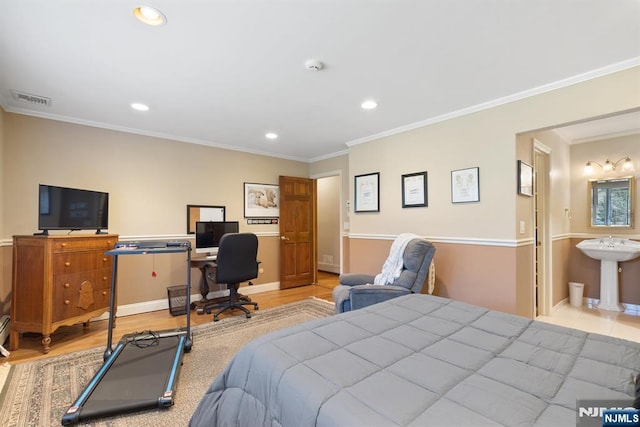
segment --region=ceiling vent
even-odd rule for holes
[[[32,104],[46,106],[51,107],[51,99],[41,96],[24,93],[12,90],[11,93],[14,99]]]

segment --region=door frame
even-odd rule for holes
[[[310,175],[310,179],[316,179],[338,176],[339,180],[338,196],[339,200],[339,219],[340,217],[339,225],[343,223],[344,219],[343,214],[344,197],[343,192],[343,183],[342,170],[334,170],[316,174]],[[343,241],[344,235],[342,226],[339,226],[338,234],[339,236],[339,260],[340,266],[339,270],[341,275],[343,272],[344,265],[343,246]],[[316,258],[316,271],[317,269],[318,261]],[[317,199],[317,193],[315,198]]]
[[[538,315],[550,316],[553,305],[553,284],[552,275],[553,267],[550,210],[550,174],[551,148],[534,138],[533,139],[533,155],[534,173],[536,177],[536,183],[541,184],[536,186],[533,207],[534,230],[533,271],[533,302],[532,300],[534,318]],[[537,156],[542,156],[545,160],[542,165],[537,160]],[[537,212],[539,207],[543,208],[539,216]],[[540,256],[538,256],[538,241],[540,245]],[[536,285],[538,283],[536,299]]]

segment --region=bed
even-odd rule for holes
[[[430,295],[412,294],[361,309],[305,323],[260,337],[243,348],[215,380],[203,397],[191,419],[191,426],[379,426],[504,425],[533,426],[576,425],[576,399],[615,399],[633,402],[632,374],[640,369],[640,344],[544,323]]]

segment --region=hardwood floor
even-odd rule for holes
[[[108,320],[92,321],[87,328],[80,324],[67,327],[61,327],[52,334],[51,349],[47,355],[42,354],[41,334],[24,333],[20,340],[20,348],[12,352],[9,358],[9,364],[20,363],[102,346],[106,346]],[[252,300],[258,302],[260,310],[266,309],[305,299],[313,296],[322,299],[332,301],[332,290],[338,283],[338,274],[318,272],[318,284],[282,290],[272,291],[254,294],[250,296]],[[164,310],[117,318],[116,325],[113,332],[113,343],[117,343],[124,334],[149,330],[160,330],[176,328],[184,325],[185,316],[172,316],[167,309]],[[191,326],[212,322],[212,315],[198,315],[192,310],[191,315]],[[220,319],[229,316],[239,316],[243,314],[237,311],[221,314]]]

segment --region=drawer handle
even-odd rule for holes
[[[65,283],[64,286],[65,288],[69,288],[70,287],[70,283]]]
[[[104,262],[107,262],[108,259],[105,257],[101,260]]]
[[[70,300],[65,300],[64,303],[65,305],[69,305],[70,304]]]
[[[67,263],[66,261],[64,265],[68,267],[72,264],[71,263],[67,261]]]
[[[103,281],[107,281],[108,279],[107,275],[106,277],[105,275],[103,278]]]
[[[107,295],[107,293],[108,292],[104,291],[103,290],[102,295]]]
[[[63,247],[63,248],[67,246],[67,244],[65,243],[61,243],[61,247]]]

